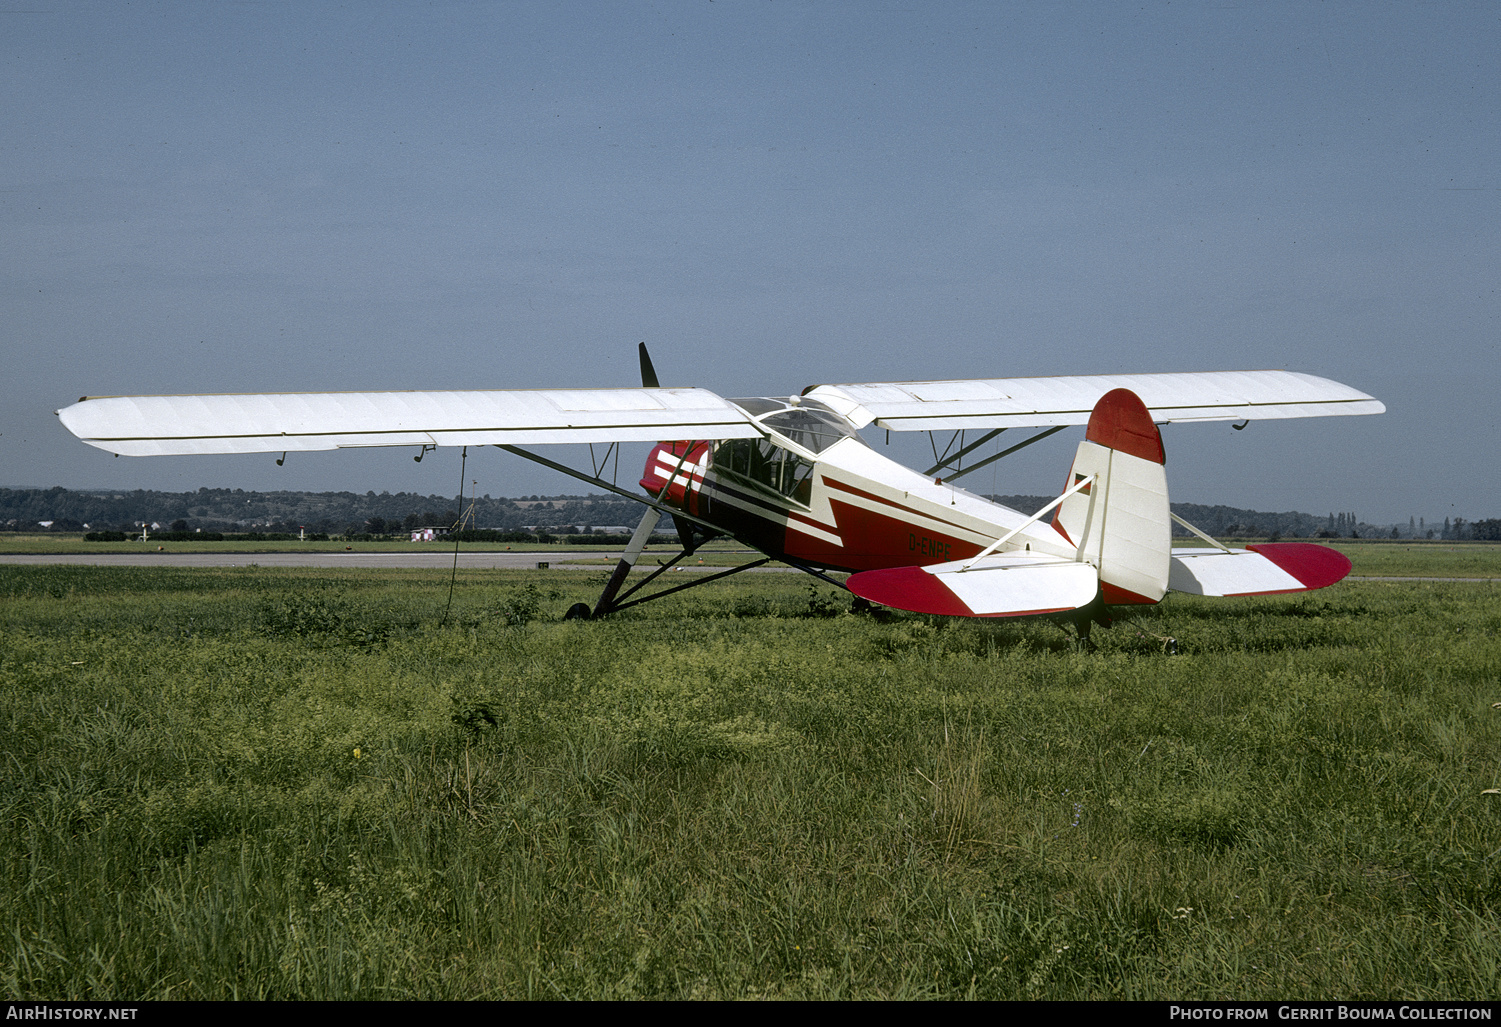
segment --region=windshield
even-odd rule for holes
[[[764,417],[760,422],[762,426],[777,433],[792,442],[814,453],[818,453],[844,438],[855,437],[855,433],[835,416],[818,411],[801,408],[793,408]]]
[[[812,454],[818,454],[844,439],[853,438],[863,442],[849,424],[832,411],[815,406],[813,401],[801,400],[797,406],[787,401],[761,397],[732,400],[755,419],[758,426],[770,434],[770,438],[727,440],[715,445],[713,460],[716,469],[742,478],[806,505],[810,499],[813,461],[783,444],[790,443]]]

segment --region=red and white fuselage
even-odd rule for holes
[[[874,451],[838,413],[785,403],[779,409],[814,415],[831,430],[828,435],[801,443],[792,440],[809,432],[778,432],[776,419],[761,415],[756,422],[766,433],[765,439],[660,444],[651,451],[640,485],[655,497],[670,480],[664,501],[775,557],[787,557],[820,568],[850,572],[947,562],[974,556],[1002,535],[1026,523],[1027,515],[920,474]],[[1016,547],[1059,556],[1071,556],[1075,549],[1044,524],[1029,531]],[[751,456],[736,466],[736,457]]]
[[[1349,563],[1335,551],[1307,545],[1257,546],[1247,550],[1173,550],[1161,436],[1141,400],[1123,388],[1099,400],[1064,493],[1050,519],[1030,516],[909,469],[879,454],[858,436],[852,423],[814,399],[735,401],[764,433],[762,439],[665,443],[653,448],[640,484],[654,497],[772,556],[828,570],[855,572],[847,584],[855,593],[904,610],[974,616],[1012,616],[1064,612],[1096,603],[1134,605],[1158,603],[1169,588],[1220,595],[1300,591],[1332,583],[1348,572]]]

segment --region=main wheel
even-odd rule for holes
[[[589,620],[592,616],[592,610],[587,604],[579,602],[572,605],[566,612],[564,617],[565,621],[578,620]]]

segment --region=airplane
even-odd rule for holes
[[[1169,373],[820,385],[793,396],[726,399],[702,388],[662,388],[644,343],[638,349],[643,387],[614,389],[88,397],[56,412],[66,428],[86,443],[122,456],[265,453],[305,451],[384,446],[420,447],[416,459],[439,446],[491,445],[644,504],[645,513],[597,602],[571,607],[568,618],[594,618],[778,560],[853,592],[857,609],[879,606],[918,613],[981,618],[1048,616],[1071,624],[1086,647],[1091,624],[1110,625],[1113,609],[1155,605],[1170,591],[1209,596],[1263,595],[1317,590],[1345,578],[1352,565],[1336,550],[1307,543],[1265,543],[1230,549],[1170,511],[1160,424],[1281,418],[1378,414],[1386,408],[1372,396],[1328,379],[1282,370]],[[1062,494],[1030,516],[954,486],[955,479],[1074,425],[1086,426]],[[725,536],[756,549],[764,558],[635,599],[638,592],[711,538]],[[887,430],[953,433],[935,465],[920,473],[879,454],[858,432],[871,425]],[[620,592],[663,515],[673,518],[682,550],[624,593]],[[603,476],[626,442],[654,442],[636,493]],[[569,468],[523,446],[588,442],[592,467]],[[1042,430],[988,457],[972,456],[1002,433],[1019,427]],[[1208,544],[1197,548],[1172,546],[1174,521]]]

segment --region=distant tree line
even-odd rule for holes
[[[417,527],[451,527],[462,521],[464,526],[494,530],[547,530],[556,533],[583,533],[597,526],[633,526],[640,516],[640,505],[616,496],[529,496],[520,498],[422,495],[417,493],[269,492],[203,488],[193,492],[74,490],[57,487],[46,489],[0,489],[0,530],[85,532],[118,531],[138,534],[143,525],[154,534],[161,531],[244,533],[400,534]]]
[[[1476,521],[1468,525],[1463,525],[1462,519],[1456,519],[1456,525],[1462,525],[1462,529],[1456,528],[1456,538],[1492,541],[1501,541],[1501,519],[1487,519]]]

